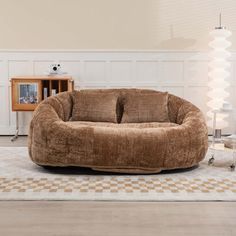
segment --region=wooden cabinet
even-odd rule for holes
[[[12,92],[12,111],[33,111],[41,101],[47,97],[54,95],[61,92],[68,91],[72,91],[74,88],[74,84],[73,80],[71,76],[54,76],[20,76],[11,78]]]

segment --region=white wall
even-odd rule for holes
[[[149,88],[163,91],[167,91],[190,101],[199,107],[205,114],[207,110],[206,101],[207,103],[207,96],[208,66],[207,68],[208,58],[207,53],[203,52],[149,51],[126,51],[121,52],[109,51],[87,51],[81,52],[39,51],[1,51],[0,57],[0,135],[13,134],[15,129],[15,113],[11,111],[11,86],[9,80],[12,76],[21,75],[39,75],[44,73],[48,68],[49,64],[55,61],[60,61],[65,71],[72,75],[75,81],[75,88],[108,88],[113,87],[117,88],[124,87]],[[28,124],[32,114],[29,112],[20,112],[20,126],[21,134],[26,134],[28,129]],[[230,86],[231,97],[231,101],[235,104],[234,98],[235,88],[236,53],[233,53],[232,59],[231,88]]]
[[[227,28],[233,31],[232,42],[236,41],[236,23],[235,19],[236,5],[236,0],[0,0],[0,48],[3,49],[113,49],[149,49],[154,50],[158,49],[197,50],[204,50],[208,48],[209,36],[209,31],[218,25],[218,16],[221,11],[222,15],[222,22]],[[232,44],[232,50],[236,50],[236,45]]]

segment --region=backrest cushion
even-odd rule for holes
[[[152,91],[154,92],[146,93],[127,93],[124,100],[124,111],[121,123],[130,123],[151,122],[169,122],[168,111],[168,93],[166,92],[158,92]]]
[[[105,122],[110,122],[117,123],[117,112],[116,114],[117,109],[118,93],[114,92],[104,93],[98,92],[95,90],[82,90],[80,91],[74,91],[72,96],[73,102],[72,121],[82,121]]]
[[[118,98],[116,110],[118,124],[119,122],[120,124],[123,113],[122,99],[121,92],[124,90],[122,89],[87,89],[85,90],[81,90],[79,91],[84,92],[86,91],[88,93],[99,93],[104,94],[111,93],[115,93]]]

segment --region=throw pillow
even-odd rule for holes
[[[124,111],[121,124],[122,123],[131,123],[152,122],[169,122],[168,111],[168,105],[167,107],[168,99],[168,94],[166,91],[165,93],[159,92],[154,92],[152,93],[145,94],[140,93],[134,94],[128,94],[125,96],[124,105]]]
[[[94,91],[87,91],[85,90],[81,91],[75,91],[73,94],[73,108],[71,121],[82,121],[105,122],[110,122],[117,123],[117,117],[116,110],[117,108],[118,94],[113,92],[109,93],[101,93]]]

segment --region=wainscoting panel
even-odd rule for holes
[[[184,97],[184,87],[182,86],[162,86],[159,90],[164,92],[167,91],[170,93],[180,97]]]
[[[22,75],[29,75],[34,74],[33,69],[33,65],[31,61],[23,60],[9,60],[8,63],[8,70],[9,78],[13,77],[13,76]],[[7,79],[9,79],[8,78],[4,78]]]
[[[3,127],[7,127],[9,124],[9,113],[8,111],[9,107],[8,107],[9,105],[7,100],[6,99],[8,96],[8,90],[4,88],[8,87],[5,85],[7,84],[1,83],[0,84],[0,100],[2,101],[1,103],[1,107],[0,124],[0,130]]]
[[[186,78],[188,78],[188,84],[194,86],[203,85],[207,85],[208,77],[208,62],[206,61],[188,61],[186,64]]]
[[[105,83],[107,79],[106,76],[106,62],[104,61],[85,61],[84,64],[84,80],[83,78],[84,83]]]
[[[134,76],[135,76],[136,83],[138,83],[145,84],[148,80],[149,82],[150,83],[155,83],[153,84],[160,82],[160,79],[158,75],[159,70],[159,66],[158,61],[137,61],[136,64],[136,72]]]
[[[33,61],[33,74],[37,75],[41,75],[45,73],[47,70],[48,72],[49,66],[49,65],[53,63],[55,61],[50,60],[46,61],[45,60],[43,61]]]
[[[107,82],[116,83],[118,80],[119,82],[120,83],[129,83],[133,81],[133,76],[132,72],[134,72],[132,69],[132,61],[110,61],[112,62],[108,63],[108,69],[110,65],[110,77],[109,74],[109,70],[107,76],[108,74]]]
[[[184,80],[184,61],[162,61],[160,64],[160,69],[161,73],[160,78],[163,83],[168,82],[166,83],[173,84],[183,84]]]
[[[196,105],[206,114],[208,109],[206,105],[208,100],[207,96],[208,68],[208,56],[206,52],[165,51],[0,51],[0,97],[1,101],[0,114],[0,135],[6,135],[13,134],[15,130],[15,113],[11,111],[11,86],[9,79],[14,76],[25,75],[41,75],[47,72],[51,63],[56,62],[61,63],[63,69],[75,79],[75,89],[98,88],[141,88],[154,89],[162,91],[167,91],[190,101]],[[236,91],[236,83],[235,79],[236,73],[236,53],[233,53],[231,59],[232,64],[230,81],[231,87],[229,88],[230,96],[229,100],[236,106],[236,100],[234,95]],[[32,112],[21,112],[19,116],[20,118],[20,134],[27,134],[29,122],[32,116]],[[232,122],[229,128],[224,132],[232,132],[234,126]]]

